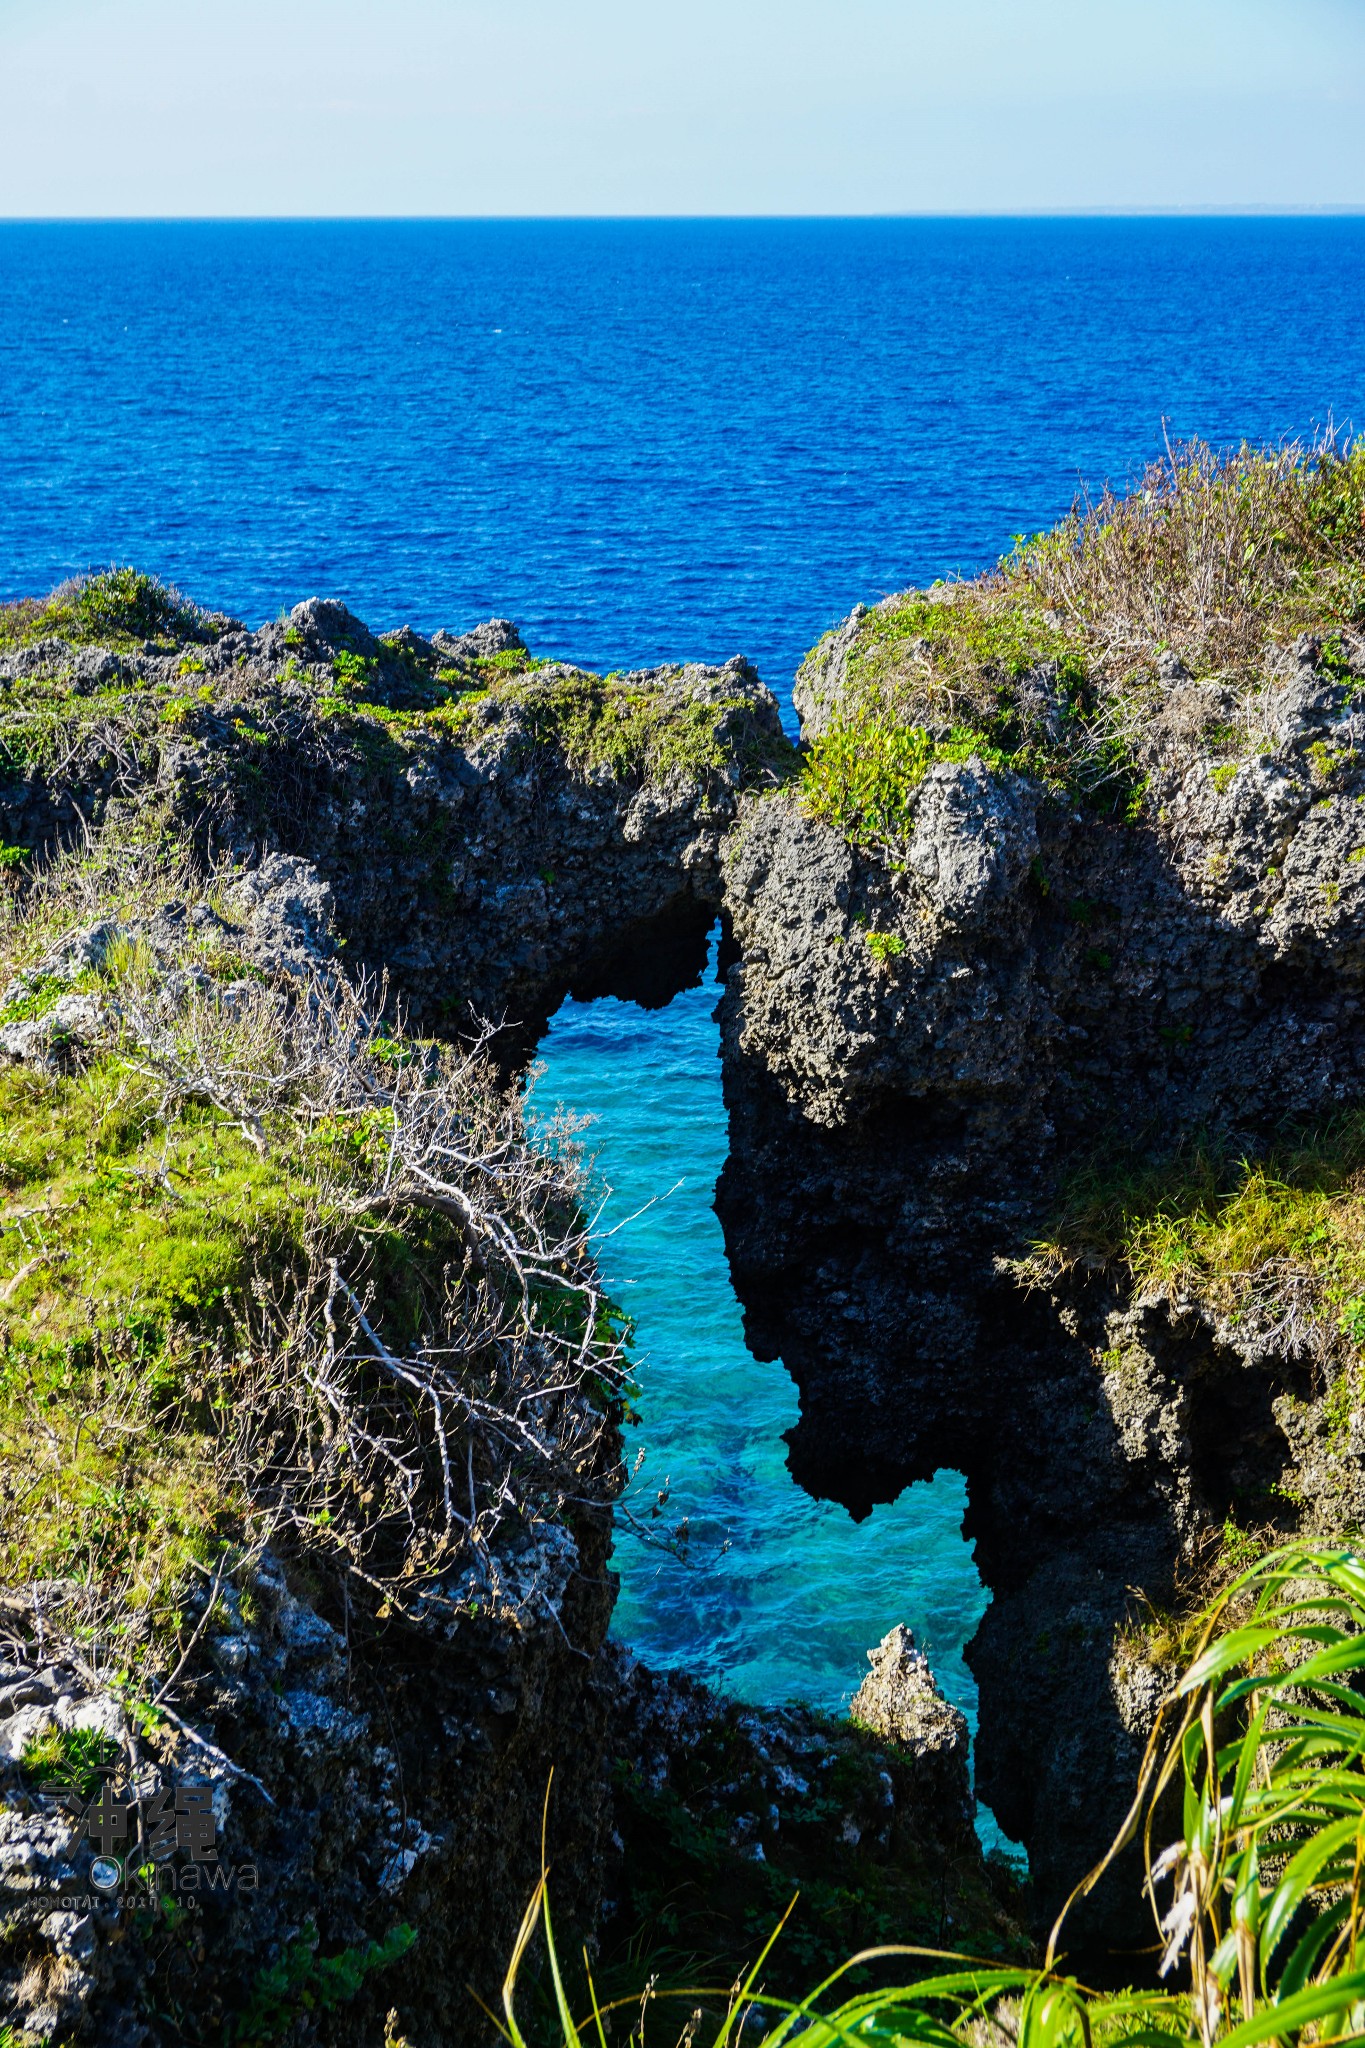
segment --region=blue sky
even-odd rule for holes
[[[1105,208],[1365,207],[1365,0],[214,0],[0,0],[0,215],[1015,212]]]

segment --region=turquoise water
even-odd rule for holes
[[[961,1531],[966,1489],[959,1474],[942,1472],[856,1524],[841,1507],[805,1496],[786,1471],[783,1432],[797,1420],[796,1391],[781,1363],[757,1364],[747,1350],[712,1194],[727,1148],[716,1009],[715,940],[705,982],[654,1013],[614,999],[563,1004],[543,1041],[532,1103],[541,1116],[561,1106],[597,1119],[585,1134],[600,1191],[610,1189],[599,1232],[599,1257],[614,1294],[636,1320],[640,1421],[628,1435],[628,1460],[644,1455],[625,1502],[644,1534],[623,1517],[615,1555],[622,1582],[614,1629],[648,1664],[682,1669],[753,1702],[800,1699],[835,1710],[844,1706],[866,1670],[865,1653],[897,1621],[910,1625],[950,1697],[974,1720],[975,1690],[961,1653],[988,1601]],[[689,1527],[684,1558],[660,1546],[685,1516]],[[665,1486],[669,1497],[657,1519],[651,1514]]]

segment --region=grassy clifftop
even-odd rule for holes
[[[375,989],[351,983],[329,958],[316,881],[289,861],[244,880],[111,843],[57,864],[0,905],[0,1425],[0,1582],[49,1581],[79,1627],[129,1666],[158,1667],[175,1641],[186,1569],[270,1540],[395,1609],[466,1611],[496,1605],[499,1549],[569,1515],[565,1499],[611,1496],[619,1331],[585,1247],[572,1146],[533,1151],[483,1055],[394,1036]],[[517,1407],[534,1383],[539,1409]]]
[[[911,825],[916,787],[934,762],[980,758],[988,767],[1033,776],[1053,791],[1119,817],[1140,812],[1152,778],[1199,757],[1230,774],[1264,737],[1262,690],[1276,649],[1313,635],[1322,667],[1348,681],[1365,671],[1365,442],[1217,456],[1200,444],[1175,449],[1122,498],[1109,491],[1077,507],[1053,531],[1019,541],[993,572],[969,582],[939,584],[863,609],[811,651],[798,680],[797,697],[813,741],[803,783],[809,808],[860,842],[896,842]]]
[[[468,1026],[472,1014],[520,1027],[522,1053],[569,986],[623,949],[641,957],[640,932],[669,918],[694,950],[719,898],[719,845],[741,794],[787,776],[795,760],[771,694],[743,660],[601,676],[531,655],[510,621],[493,619],[464,634],[373,633],[338,601],[311,599],[255,631],[195,608],[133,571],[114,571],[0,613],[0,847],[0,861],[40,857],[110,823],[122,837],[171,835],[206,857],[227,851],[248,865],[271,850],[307,858],[327,874],[350,953],[401,984],[414,1016]]]
[[[0,606],[0,770],[49,769],[72,756],[86,735],[119,734],[126,745],[199,737],[243,758],[246,781],[270,751],[295,742],[300,715],[333,732],[334,741],[401,770],[434,744],[484,751],[495,745],[522,761],[539,753],[556,756],[578,777],[690,781],[706,786],[728,768],[747,780],[787,760],[777,723],[746,737],[736,763],[735,727],[754,712],[754,677],[739,663],[726,670],[673,668],[606,677],[531,655],[510,623],[496,620],[466,635],[373,634],[340,604],[312,600],[254,634],[222,614],[204,612],[155,580],[132,569],[114,569],[65,584],[46,598]]]

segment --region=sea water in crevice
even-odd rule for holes
[[[627,1436],[628,1463],[644,1455],[619,1515],[615,1562],[622,1579],[613,1632],[655,1668],[675,1668],[755,1704],[800,1700],[836,1712],[844,1710],[867,1668],[865,1653],[898,1621],[911,1627],[946,1693],[975,1725],[976,1690],[962,1653],[989,1601],[961,1527],[967,1493],[962,1475],[944,1469],[856,1524],[842,1507],[805,1494],[787,1471],[783,1438],[799,1412],[796,1389],[780,1362],[758,1363],[747,1349],[713,1195],[728,1143],[719,1058],[717,934],[702,981],[653,1011],[612,997],[563,1002],[541,1042],[530,1107],[540,1121],[561,1109],[595,1120],[581,1135],[594,1160],[599,1260],[614,1297],[635,1320],[639,1421]],[[979,1822],[988,1845],[1002,1841],[988,1813]],[[685,1517],[686,1544],[674,1539]]]

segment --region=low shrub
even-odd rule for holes
[[[25,645],[40,639],[59,638],[76,645],[97,644],[117,648],[163,636],[178,640],[200,631],[204,618],[173,589],[130,567],[113,567],[62,583],[44,600],[26,600],[0,607],[0,648]]]

